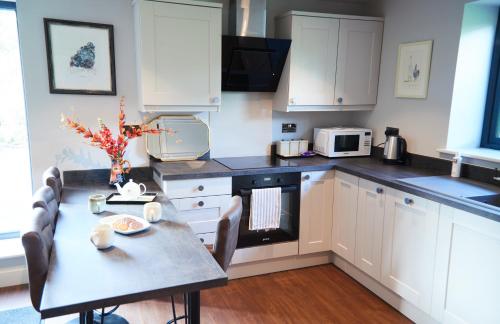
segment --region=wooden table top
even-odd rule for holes
[[[98,215],[92,214],[87,207],[88,196],[93,193],[109,194],[113,191],[109,187],[101,186],[80,188],[64,188],[56,230],[48,274],[40,306],[42,318],[58,316],[164,296],[205,289],[227,284],[227,276],[200,241],[186,224],[176,221],[176,212],[174,207],[161,193],[155,200],[162,203],[162,220],[154,224],[146,231],[130,236],[115,234],[113,247],[106,250],[97,250],[90,240],[91,229],[105,216],[121,213],[125,213],[141,217],[143,205],[106,205],[106,211]]]

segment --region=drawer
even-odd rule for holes
[[[182,222],[187,222],[185,223],[204,221],[217,220],[221,217],[221,213],[219,208],[209,208],[211,209],[206,209],[190,210],[184,211],[177,213],[176,218],[177,219]]]
[[[215,232],[217,228],[218,220],[211,220],[209,221],[189,222],[188,223],[188,224],[191,228],[195,234],[201,233],[214,232]]]
[[[215,242],[215,238],[216,234],[215,232],[212,232],[208,233],[204,233],[196,234],[196,236],[202,240],[203,244],[208,245],[213,245]]]
[[[162,182],[162,189],[168,198],[173,199],[181,198],[198,197],[216,195],[231,195],[232,180],[231,177],[223,177],[221,178],[205,178],[199,179],[177,180],[168,180]]]
[[[193,198],[171,199],[171,201],[175,207],[179,212],[190,210],[200,210],[205,209],[218,208],[225,209],[230,201],[232,195],[227,195],[215,196],[197,197]]]

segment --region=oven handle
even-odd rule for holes
[[[287,186],[282,186],[281,188],[281,192],[284,193],[295,191],[299,190],[297,185],[289,185]],[[250,189],[240,189],[240,195],[243,196],[249,196],[252,194],[252,190]]]

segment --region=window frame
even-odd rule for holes
[[[15,10],[16,10],[16,2],[8,1],[4,1],[0,0],[0,9]]]
[[[496,129],[500,127],[500,123],[498,121],[500,110],[500,12],[499,12],[495,34],[488,86],[483,125],[480,147],[485,148],[500,150],[500,137],[496,137],[495,134]]]

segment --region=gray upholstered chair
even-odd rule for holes
[[[46,210],[52,226],[52,228],[55,232],[56,223],[59,209],[59,206],[56,199],[55,194],[52,188],[48,186],[43,186],[36,191],[33,196],[33,200],[32,205],[33,209],[38,208],[42,208]]]
[[[233,196],[229,207],[221,218],[219,219],[217,227],[216,236],[213,248],[212,255],[222,269],[226,272],[236,249],[239,231],[239,226],[242,213],[242,198],[239,196]],[[186,305],[187,297],[184,293],[184,315],[180,316],[176,315],[174,296],[171,296],[171,301],[173,314],[173,318],[166,323],[177,323],[178,320],[182,319],[186,319],[187,309]]]
[[[22,236],[22,242],[25,252],[28,270],[30,296],[33,307],[38,311],[40,310],[40,304],[43,290],[49,266],[50,255],[53,243],[53,230],[50,217],[48,211],[43,208],[37,207],[33,209],[31,218],[29,224]]]
[[[42,176],[43,180],[43,185],[46,185],[52,188],[54,192],[55,198],[58,204],[60,203],[62,195],[63,185],[60,172],[58,168],[53,166],[46,169]]]

